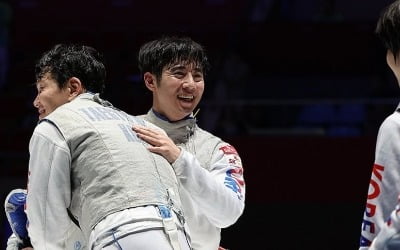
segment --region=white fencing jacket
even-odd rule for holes
[[[360,250],[364,250],[368,249],[374,239],[381,230],[385,226],[385,222],[389,219],[391,212],[395,209],[400,192],[400,114],[398,110],[400,106],[398,106],[396,111],[385,119],[381,125],[378,133],[375,154],[375,160],[371,176],[368,192],[367,200],[361,228]]]
[[[176,174],[180,183],[180,194],[186,220],[190,231],[192,246],[194,250],[217,250],[220,243],[220,237],[221,229],[234,224],[243,212],[245,204],[245,184],[241,159],[234,147],[208,132],[198,127],[195,119],[191,116],[186,119],[175,122],[170,122],[165,118],[151,110],[144,117],[148,121],[165,130],[168,136],[182,149],[179,158],[172,164]]]

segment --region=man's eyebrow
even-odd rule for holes
[[[175,65],[170,67],[170,70],[184,69],[187,67],[183,65],[178,64],[180,65]]]
[[[192,69],[194,70],[203,72],[203,68],[199,66],[197,66]]]
[[[186,69],[187,67],[191,67],[190,66],[179,64],[172,66],[168,69],[171,70],[175,70]],[[201,66],[195,66],[190,69],[196,71],[200,71],[202,72],[203,70]]]

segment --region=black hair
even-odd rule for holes
[[[385,48],[391,51],[396,59],[400,50],[400,1],[397,0],[388,6],[383,10],[379,19],[376,27],[375,32],[379,39],[382,41]]]
[[[102,93],[105,85],[106,73],[105,64],[102,55],[95,49],[89,46],[73,44],[58,44],[46,52],[45,52],[35,65],[35,76],[37,81],[41,79],[46,73],[50,73],[52,77],[58,84],[60,88],[63,88],[67,82],[71,77],[75,77],[79,78],[84,88],[88,91],[96,93]]]
[[[204,48],[199,44],[188,37],[168,36],[161,37],[162,38],[148,42],[141,46],[138,55],[138,66],[141,73],[149,72],[153,74],[158,78],[160,78],[163,70],[166,67],[174,65],[178,63],[193,64],[201,69],[205,75],[209,68],[209,62]]]

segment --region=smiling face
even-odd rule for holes
[[[39,120],[41,120],[52,112],[58,107],[68,102],[70,95],[69,90],[67,87],[60,89],[56,81],[51,77],[50,73],[45,73],[42,78],[37,81],[36,85],[38,93],[33,103],[34,107],[38,109],[39,116]]]
[[[144,76],[146,85],[153,93],[153,109],[157,112],[167,117],[171,121],[175,121],[180,120],[192,113],[193,111],[200,101],[204,91],[204,76],[202,70],[193,65],[174,64],[163,69],[161,76],[159,79],[154,75],[148,72]]]

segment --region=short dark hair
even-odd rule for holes
[[[386,49],[390,50],[393,54],[396,60],[400,49],[400,0],[397,0],[385,8],[382,12],[377,24],[375,32],[382,42]]]
[[[45,73],[49,73],[57,82],[60,88],[63,88],[70,77],[76,77],[80,79],[84,88],[91,92],[98,93],[102,93],[105,85],[106,73],[105,64],[102,55],[95,49],[89,46],[74,44],[57,44],[48,51],[44,53],[35,65],[35,76],[37,81],[41,79]]]
[[[182,62],[186,64],[193,64],[200,68],[204,75],[209,69],[209,62],[204,48],[198,43],[188,37],[168,36],[164,36],[159,39],[148,42],[141,46],[138,55],[138,66],[141,73],[149,72],[156,75],[157,78],[160,78],[164,67],[173,65]]]

